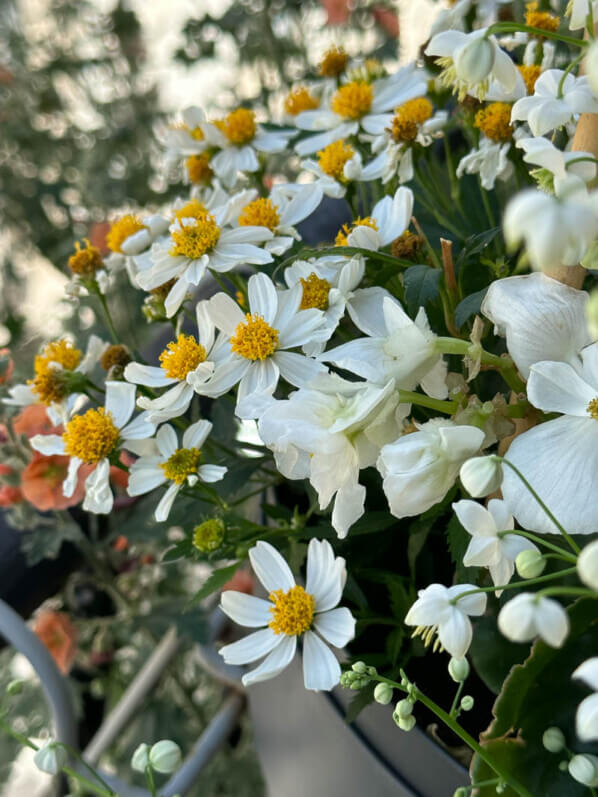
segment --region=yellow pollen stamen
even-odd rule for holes
[[[67,396],[68,392],[64,378],[64,371],[73,371],[79,364],[83,355],[81,351],[73,346],[71,342],[65,339],[48,343],[44,348],[34,359],[34,378],[27,381],[31,386],[32,391],[43,404],[48,405],[59,402]]]
[[[121,245],[128,238],[140,230],[146,228],[138,216],[131,214],[127,214],[112,223],[110,230],[106,237],[106,244],[113,252],[122,253]]]
[[[100,359],[100,364],[103,369],[108,371],[115,366],[123,368],[132,361],[132,358],[129,351],[126,346],[118,344],[107,346]]]
[[[214,216],[205,211],[197,216],[194,224],[187,224],[171,232],[173,244],[169,252],[172,256],[183,256],[193,260],[198,259],[218,243],[221,231],[215,220]]]
[[[391,249],[392,254],[398,258],[413,259],[417,257],[423,244],[423,239],[418,235],[408,230],[406,230],[392,242]]]
[[[206,153],[192,155],[186,159],[185,163],[188,177],[191,183],[195,184],[206,183],[210,182],[213,174],[210,164],[210,158]]]
[[[348,182],[344,175],[344,165],[354,156],[355,152],[352,147],[340,139],[330,144],[323,149],[317,152],[318,164],[324,173],[343,183]]]
[[[277,206],[272,203],[271,199],[267,198],[258,198],[245,206],[238,218],[238,224],[241,226],[263,226],[274,232],[280,223],[280,217]]]
[[[277,634],[283,634],[291,636],[297,636],[310,629],[313,620],[315,608],[315,600],[313,596],[305,591],[301,585],[295,585],[286,592],[281,589],[273,591],[269,594],[269,598],[274,604],[269,610],[273,616],[268,626]]]
[[[241,290],[237,290],[235,293],[235,298],[240,307],[245,307],[246,305],[246,300],[245,296]]]
[[[284,110],[289,114],[295,116],[304,111],[317,109],[320,103],[318,98],[313,96],[306,87],[299,87],[287,95],[284,102]]]
[[[598,420],[598,396],[590,401],[587,406],[587,411],[593,419]]]
[[[398,142],[407,142],[412,141],[416,138],[420,125],[432,117],[433,111],[433,107],[431,102],[425,97],[420,97],[408,101],[397,107],[395,111],[395,115],[392,121],[392,126],[391,133],[394,140]]]
[[[503,102],[493,102],[477,111],[474,121],[474,125],[483,132],[486,137],[494,141],[503,142],[512,139],[513,129],[510,123],[512,104]]]
[[[106,411],[103,406],[96,409],[90,409],[82,415],[75,416],[67,425],[65,431],[62,436],[66,452],[69,456],[78,458],[85,463],[91,464],[96,463],[105,458],[113,451],[117,444],[119,437],[119,430],[114,423],[111,413]]]
[[[425,647],[429,647],[434,639],[434,643],[432,649],[434,653],[439,652],[443,652],[444,648],[439,639],[435,638],[438,630],[437,624],[432,626],[417,626],[410,637],[415,638],[420,636]]]
[[[184,380],[189,373],[197,368],[199,364],[205,361],[207,353],[204,347],[199,343],[197,343],[193,335],[179,334],[176,341],[171,341],[159,356],[160,363],[167,377],[180,380]]]
[[[523,78],[526,88],[527,94],[531,96],[534,92],[535,84],[541,73],[542,69],[540,65],[519,65],[518,68]]]
[[[240,145],[247,144],[255,137],[256,131],[255,113],[251,110],[244,108],[238,108],[227,115],[224,119],[214,121],[214,125],[225,135],[231,144]]]
[[[368,227],[374,230],[378,230],[377,223],[375,219],[371,217],[363,217],[365,218],[358,217],[351,225],[348,224],[344,224],[337,234],[335,240],[335,246],[348,246],[347,237],[355,229],[360,226]]]
[[[160,463],[160,467],[163,471],[167,479],[174,482],[180,486],[184,483],[187,477],[196,473],[199,464],[201,453],[199,449],[194,448],[179,448],[172,454],[166,462]]]
[[[558,16],[545,12],[538,11],[539,2],[534,1],[526,4],[525,24],[534,27],[553,32],[557,31],[560,25],[560,19]]]
[[[185,218],[192,218],[199,219],[204,218],[207,212],[208,212],[206,206],[200,200],[193,198],[175,211],[173,215],[175,219],[181,220]]]
[[[337,77],[344,71],[348,63],[349,57],[342,47],[333,46],[326,51],[319,65],[319,73],[324,77]]]
[[[247,359],[254,361],[263,360],[272,355],[277,348],[279,332],[268,324],[261,315],[247,313],[245,316],[246,320],[238,324],[234,335],[230,340],[232,351]]]
[[[68,260],[68,268],[75,274],[83,276],[93,276],[96,271],[103,268],[104,264],[99,249],[91,245],[89,239],[84,239],[85,248],[81,248],[80,242],[75,242],[75,253],[70,256]]]
[[[203,131],[200,126],[193,128],[190,127],[183,122],[181,122],[170,125],[171,129],[177,130],[181,130],[187,132],[194,140],[200,141],[205,138]]]
[[[307,278],[301,278],[300,281],[303,287],[302,300],[301,299],[300,309],[305,309],[316,308],[324,311],[328,309],[329,299],[330,284],[326,279],[322,279],[312,272]]]
[[[344,119],[350,119],[354,120],[359,119],[370,111],[373,99],[373,89],[371,85],[363,81],[354,81],[340,87],[334,95],[331,101],[331,106],[332,110]]]

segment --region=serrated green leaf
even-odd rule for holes
[[[483,288],[483,289],[471,294],[463,299],[457,306],[455,309],[454,317],[456,325],[459,327],[463,326],[471,317],[479,313],[482,302],[487,292],[488,288]]]
[[[180,541],[166,551],[162,557],[162,562],[172,562],[193,555],[194,550],[191,538],[186,538]]]
[[[242,563],[242,559],[228,566],[214,570],[210,575],[199,591],[194,595],[189,605],[194,606],[219,589],[230,580]]]

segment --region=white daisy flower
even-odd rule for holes
[[[330,143],[316,153],[317,160],[309,158],[301,162],[301,167],[315,177],[315,185],[327,196],[335,198],[341,198],[345,196],[348,184],[353,180],[360,179],[363,171],[361,153],[348,142],[341,138]]]
[[[571,74],[565,75],[561,90],[559,87],[564,75],[563,70],[549,69],[542,73],[535,84],[534,95],[520,98],[514,105],[512,111],[512,120],[526,121],[534,136],[541,136],[570,122],[578,113],[598,113],[598,101],[593,95],[586,76],[576,77]]]
[[[498,617],[498,627],[502,634],[512,641],[517,642],[531,641],[538,636],[550,646],[557,648],[562,646],[569,632],[569,619],[566,610],[556,601],[536,593],[523,592],[510,600],[501,608]]]
[[[98,514],[108,514],[113,507],[113,496],[109,482],[110,462],[118,458],[118,452],[123,448],[135,453],[142,453],[147,446],[146,441],[156,429],[143,414],[131,421],[135,406],[135,386],[124,382],[106,381],[105,405],[97,408],[88,409],[85,413],[73,416],[65,425],[65,432],[61,435],[35,435],[30,441],[32,448],[45,455],[66,455],[70,457],[67,476],[63,484],[64,496],[72,496],[76,486],[78,470],[83,463],[95,466],[85,482],[85,497],[82,509]]]
[[[579,679],[589,686],[594,691],[579,704],[576,715],[576,730],[578,738],[584,742],[594,741],[598,740],[598,657],[592,657],[580,664],[572,674],[572,678]]]
[[[328,102],[324,103],[317,109],[300,113],[296,118],[296,127],[316,134],[303,139],[295,145],[296,152],[302,156],[314,153],[341,139],[347,139],[366,129],[366,125],[381,114],[385,115],[394,108],[410,99],[424,94],[426,90],[426,82],[413,66],[408,66],[397,71],[394,75],[369,82],[362,80],[356,80],[340,85]]]
[[[335,246],[342,246],[364,248],[375,251],[387,246],[407,229],[411,220],[414,198],[411,189],[404,187],[399,187],[393,197],[385,196],[375,204],[370,216],[363,218],[359,218],[350,225],[345,224],[337,234],[335,241]]]
[[[492,190],[497,179],[505,182],[512,176],[514,168],[508,156],[511,145],[509,142],[503,143],[493,141],[482,135],[478,147],[473,149],[460,160],[456,171],[457,177],[461,178],[464,174],[479,174],[482,187],[488,191]]]
[[[221,480],[227,472],[227,467],[201,463],[201,448],[211,431],[213,426],[208,420],[200,420],[187,428],[183,434],[181,447],[179,447],[176,431],[168,423],[159,429],[150,452],[141,456],[130,468],[127,492],[131,497],[147,493],[166,483],[170,484],[156,507],[155,516],[156,521],[166,521],[176,496],[186,483],[192,486],[198,482],[213,483]]]
[[[172,161],[184,156],[189,156],[200,154],[209,146],[202,129],[202,124],[206,122],[205,113],[199,107],[191,106],[181,112],[181,122],[169,126],[161,132],[161,142],[166,148],[166,154],[167,160]]]
[[[418,592],[418,598],[411,607],[405,619],[405,624],[417,626],[412,636],[421,636],[427,647],[437,634],[434,650],[440,645],[454,658],[463,658],[469,649],[473,636],[472,624],[468,616],[480,616],[485,613],[487,600],[484,592],[459,597],[465,593],[477,589],[475,585],[463,584],[452,586],[448,588],[440,584],[432,584]]]
[[[315,308],[301,311],[302,287],[300,283],[288,291],[278,291],[271,280],[264,273],[250,277],[248,284],[249,312],[245,313],[227,294],[220,293],[209,299],[209,312],[213,321],[229,340],[228,350],[221,348],[213,377],[204,386],[201,393],[214,397],[222,395],[239,382],[236,413],[241,418],[255,418],[260,411],[260,403],[275,391],[280,376],[292,385],[301,386],[326,369],[317,361],[287,350],[313,342],[326,339],[327,332],[323,312]]]
[[[109,272],[116,272],[126,269],[131,284],[136,285],[136,276],[138,272],[136,257],[149,250],[154,241],[167,233],[169,225],[168,219],[161,215],[150,215],[141,217],[135,214],[126,214],[111,223],[111,227],[106,237],[106,244],[111,251],[105,262]]]
[[[537,166],[551,173],[556,181],[561,182],[566,180],[570,173],[582,179],[585,183],[589,183],[595,178],[597,169],[592,153],[580,151],[563,151],[557,148],[549,139],[542,137],[525,137],[518,140],[515,145],[525,151],[523,158],[524,162]]]
[[[335,556],[329,542],[312,539],[309,544],[307,558],[307,577],[305,587],[297,584],[287,563],[277,550],[267,542],[260,541],[248,552],[252,567],[268,594],[268,600],[234,591],[224,591],[221,598],[221,608],[233,621],[243,626],[261,629],[238,641],[223,647],[219,651],[227,664],[243,665],[266,657],[260,665],[243,676],[242,681],[245,686],[273,678],[285,669],[294,657],[299,636],[303,641],[303,669],[305,689],[330,691],[340,680],[341,670],[337,659],[326,643],[341,649],[354,637],[355,621],[349,609],[338,606],[346,580],[345,560]]]

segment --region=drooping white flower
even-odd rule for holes
[[[460,468],[459,475],[462,483],[464,487],[471,496],[477,498],[486,496],[498,490],[501,485],[503,476],[502,471],[502,466],[498,458],[491,456],[472,457],[465,462]]]
[[[592,657],[579,665],[572,675],[572,678],[579,679],[588,685],[594,692],[587,697],[579,704],[576,715],[576,732],[580,740],[585,742],[598,740],[598,657]]]
[[[29,440],[34,450],[46,455],[60,454],[70,456],[66,479],[63,484],[63,494],[68,497],[72,496],[76,487],[79,468],[85,463],[94,466],[85,483],[85,497],[82,509],[98,514],[108,514],[113,507],[113,495],[109,484],[110,461],[117,456],[118,450],[123,449],[142,454],[147,448],[147,439],[154,433],[155,427],[143,413],[131,421],[135,406],[135,385],[123,382],[106,381],[105,404],[101,407],[89,409],[85,413],[73,416],[66,424],[63,435],[36,435]]]
[[[588,16],[592,10],[595,19],[598,17],[598,4],[597,0],[571,0],[568,4],[566,13],[570,16],[569,25],[570,30],[578,30],[586,27]]]
[[[498,626],[502,634],[512,641],[517,642],[527,642],[538,636],[551,646],[558,648],[562,646],[569,632],[569,620],[568,615],[564,608],[556,601],[538,594],[525,592],[509,600],[501,609],[498,616]]]
[[[152,448],[131,465],[127,491],[129,495],[135,496],[147,493],[166,483],[169,485],[156,508],[155,517],[157,521],[166,521],[174,501],[180,490],[187,484],[192,486],[198,482],[213,483],[221,480],[227,472],[226,467],[209,464],[201,464],[201,448],[212,429],[212,424],[205,420],[200,420],[188,427],[183,434],[181,447],[179,447],[176,431],[169,424],[163,425],[152,442]]]
[[[399,430],[397,415],[398,397],[392,380],[383,387],[362,382],[349,382],[333,375],[322,375],[305,387],[291,394],[287,400],[274,402],[266,408],[259,421],[259,436],[273,452],[278,470],[288,479],[308,479],[318,494],[320,509],[325,509],[334,498],[332,524],[340,538],[346,536],[351,526],[363,514],[366,489],[358,482],[360,470],[373,465],[383,444],[396,438]]]
[[[504,181],[508,180],[513,172],[513,165],[507,157],[511,146],[509,142],[503,143],[494,141],[482,136],[478,147],[473,149],[460,160],[457,169],[457,177],[461,178],[465,174],[479,174],[482,187],[488,191],[492,190],[497,179]]]
[[[33,761],[39,770],[50,775],[57,775],[67,763],[68,757],[66,749],[60,744],[54,741],[48,741],[36,751],[33,757]]]
[[[462,463],[478,452],[484,440],[484,432],[476,427],[468,426],[458,426],[451,421],[443,419],[434,419],[421,425],[416,424],[419,431],[404,435],[394,442],[383,447],[377,462],[377,467],[383,478],[383,487],[392,514],[399,518],[412,516],[422,513],[440,501],[454,484]]]
[[[576,77],[570,73],[564,77],[564,70],[548,69],[541,74],[535,84],[534,94],[517,100],[512,109],[512,121],[526,121],[534,136],[541,136],[570,122],[578,113],[598,113],[598,101],[593,95],[586,76]],[[561,89],[558,88],[563,80]]]
[[[596,175],[596,165],[593,161],[594,157],[591,153],[579,151],[563,151],[557,148],[549,139],[542,137],[527,137],[518,139],[515,146],[524,150],[525,154],[523,159],[526,163],[530,163],[550,172],[558,183],[566,180],[569,173],[581,178],[584,182],[589,183]]]
[[[508,584],[514,572],[516,556],[523,550],[538,550],[534,543],[520,535],[499,533],[514,528],[514,520],[503,501],[496,499],[490,499],[487,508],[473,501],[463,500],[456,502],[452,506],[461,524],[472,537],[463,559],[464,566],[488,567],[494,585]],[[501,595],[503,590],[497,590],[497,596]]]
[[[594,540],[586,545],[582,550],[577,559],[577,567],[578,575],[581,581],[595,591],[598,592],[598,540]],[[595,688],[598,690],[598,686]]]
[[[269,595],[267,600],[240,592],[226,591],[222,593],[221,608],[234,621],[244,626],[261,629],[238,641],[219,650],[227,664],[247,664],[266,657],[258,667],[244,675],[242,679],[245,686],[275,677],[286,668],[295,655],[298,636],[303,638],[303,671],[305,688],[312,690],[330,690],[339,682],[341,671],[338,661],[326,643],[338,648],[344,647],[354,636],[355,622],[348,608],[338,607],[346,579],[345,559],[335,556],[329,542],[312,539],[309,544],[307,558],[307,575],[305,587],[297,584],[287,563],[274,547],[261,540],[248,553],[255,573]]]
[[[148,762],[152,769],[159,773],[166,774],[173,773],[178,767],[182,759],[181,749],[174,741],[165,739],[157,742],[151,747],[148,756]]]
[[[447,587],[440,584],[433,584],[418,592],[418,598],[409,610],[405,619],[405,624],[417,626],[414,636],[421,635],[425,643],[429,644],[437,633],[440,645],[454,658],[464,658],[474,636],[469,616],[480,616],[485,612],[487,599],[484,593],[469,594],[461,598],[459,596],[476,589],[475,585],[463,584]]]

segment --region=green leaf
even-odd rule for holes
[[[219,589],[230,580],[242,563],[242,559],[228,566],[214,570],[200,589],[193,597],[189,606],[194,606]]]
[[[404,275],[405,299],[411,312],[415,312],[420,306],[424,306],[429,302],[437,298],[439,289],[439,283],[441,275],[441,271],[425,265],[415,265],[407,269]]]
[[[397,523],[396,518],[384,511],[372,511],[364,514],[351,528],[351,537],[385,530]]]
[[[472,644],[469,653],[476,672],[495,694],[499,693],[511,669],[517,664],[521,664],[528,652],[528,646],[523,644],[510,642],[498,630],[496,622],[496,613],[474,620],[474,632]]]
[[[21,550],[25,556],[27,564],[30,568],[44,559],[55,559],[58,555],[63,543],[67,541],[76,541],[82,533],[76,524],[67,521],[58,523],[50,527],[46,525],[40,526],[22,534],[20,544]]]
[[[187,558],[193,555],[195,551],[191,538],[187,537],[185,539],[180,541],[166,551],[162,557],[162,562],[172,562],[183,558]]]
[[[454,317],[456,325],[459,327],[463,326],[469,318],[479,313],[482,302],[488,289],[484,287],[483,289],[471,294],[463,299],[457,306],[455,309]]]
[[[404,637],[404,629],[399,627],[390,632],[386,639],[385,646],[386,653],[393,667],[397,665]]]

